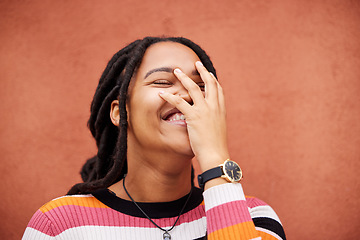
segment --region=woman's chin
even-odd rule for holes
[[[189,144],[189,146],[185,146],[181,148],[176,149],[176,152],[179,153],[179,154],[184,156],[184,158],[193,158],[195,156],[190,146]]]

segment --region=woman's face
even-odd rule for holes
[[[143,154],[143,156],[154,156],[165,153],[177,154],[181,154],[191,158],[194,155],[191,149],[187,132],[187,126],[182,114],[171,105],[163,100],[159,95],[160,90],[182,96],[187,102],[192,103],[187,91],[178,80],[173,73],[174,68],[179,68],[202,87],[203,83],[198,73],[195,68],[195,62],[199,60],[198,56],[189,48],[181,44],[172,42],[161,42],[150,46],[146,51],[137,72],[129,86],[129,99],[127,104],[128,116],[128,154],[132,151],[137,154]]]

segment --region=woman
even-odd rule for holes
[[[91,107],[91,114],[88,124],[97,144],[98,154],[84,165],[82,172],[83,183],[75,184],[66,196],[54,200],[46,204],[35,213],[26,230],[23,239],[220,239],[285,239],[283,229],[278,218],[273,210],[263,202],[255,198],[245,198],[240,182],[242,173],[238,165],[230,160],[226,139],[225,103],[222,89],[216,79],[216,72],[208,56],[199,46],[184,38],[156,38],[148,37],[130,44],[115,54],[108,64],[99,82]],[[191,161],[194,155],[197,159],[202,173],[199,177],[199,184],[203,189],[195,188],[193,182],[193,171]]]

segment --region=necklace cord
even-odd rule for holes
[[[146,217],[149,220],[158,228],[165,232],[169,232],[170,231],[174,228],[178,221],[186,206],[191,196],[193,189],[192,187],[191,190],[187,199],[178,216],[175,222],[171,228],[167,230],[161,227],[154,222],[141,208],[134,200],[131,196],[127,190],[125,186],[125,176],[123,179],[123,187],[127,195],[136,206]]]

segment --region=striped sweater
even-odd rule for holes
[[[109,191],[105,189],[86,195],[78,195],[66,196],[55,199],[44,205],[34,214],[27,227],[23,236],[22,240],[40,239],[44,240],[67,239],[104,239],[108,240],[137,239],[162,239],[163,231],[154,226],[137,208],[132,202],[119,198]],[[268,240],[285,239],[285,235],[279,219],[271,207],[259,199],[251,197],[245,197],[240,183],[229,183],[213,187],[203,192],[199,189],[195,188],[185,209],[175,227],[170,233],[173,240],[210,239],[218,240],[245,239]],[[184,197],[175,201],[163,203],[139,203],[140,207],[161,227],[168,229],[173,225],[188,196]]]

